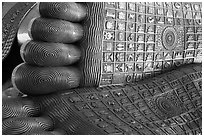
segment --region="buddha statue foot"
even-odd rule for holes
[[[22,97],[3,99],[3,134],[124,134],[202,134],[202,99],[201,95],[202,87],[201,77],[202,45],[202,32],[201,3],[171,2],[139,2],[135,3],[129,2],[114,2],[64,3],[52,2],[50,3],[26,3],[16,4],[3,19],[3,59],[7,57],[13,41],[16,37],[20,46],[20,55],[24,63],[17,66],[13,71],[11,80],[15,90],[22,92],[26,96]],[[14,19],[10,16],[16,15]]]
[[[197,62],[201,62],[202,46],[201,7],[201,3],[147,3],[127,3],[123,2],[103,3],[38,3],[27,15],[22,22],[17,35],[19,43],[22,44],[21,49],[21,57],[26,64],[22,64],[16,68],[13,74],[13,84],[21,91],[25,93],[34,94],[44,91],[47,93],[55,92],[58,90],[64,90],[77,87],[92,86],[97,86],[124,85],[136,82],[148,78],[153,77],[161,73],[182,65]],[[50,85],[62,88],[46,88]],[[62,82],[60,86],[57,84],[58,80]],[[63,83],[68,83],[67,85],[61,86]],[[75,83],[71,87],[69,83]],[[74,76],[71,79],[68,75]],[[28,83],[29,90],[26,88]],[[51,71],[55,68],[55,72]],[[42,73],[43,76],[39,77]]]

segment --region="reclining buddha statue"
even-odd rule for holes
[[[152,134],[156,135],[165,134],[181,135],[188,134],[202,134],[202,67],[201,63],[202,57],[202,4],[195,2],[190,3],[186,2],[93,2],[78,3],[64,2],[28,3],[22,2],[20,3],[3,3],[2,36],[3,87],[9,80],[12,86],[3,91],[2,114],[2,128],[3,134],[38,134],[42,135],[55,134],[64,134],[85,135],[89,134],[102,135],[106,134],[115,135],[119,134],[146,135]]]

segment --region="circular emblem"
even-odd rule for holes
[[[176,30],[172,27],[167,27],[163,30],[162,37],[162,43],[165,49],[170,50],[174,49],[178,40],[178,38]]]
[[[161,96],[156,99],[156,103],[158,108],[165,116],[170,117],[177,115],[178,111],[179,113],[179,108],[175,107],[172,103],[172,102],[169,101],[169,100],[164,97]]]

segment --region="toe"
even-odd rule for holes
[[[53,124],[52,120],[48,117],[33,117],[23,118],[19,117],[21,118],[13,118],[7,119],[2,122],[2,130],[3,134],[15,134],[13,135],[21,134],[29,132],[38,131],[44,131],[53,129]]]
[[[12,74],[12,83],[16,89],[17,88],[20,91],[26,94],[46,94],[54,92],[66,90],[77,87],[79,86],[80,78],[81,77],[80,73],[78,69],[70,66],[71,67],[40,67],[28,65],[26,63],[22,63],[15,68]]]
[[[5,119],[15,117],[28,117],[38,115],[39,111],[39,106],[32,101],[25,98],[7,98],[2,100],[2,119]]]
[[[39,11],[42,17],[53,18],[62,19],[73,22],[78,22],[84,19],[86,15],[86,10],[84,5],[79,3],[71,2],[41,2],[39,5]]]
[[[40,41],[52,42],[67,43],[72,43],[77,41],[81,39],[83,35],[83,28],[80,24],[76,23],[72,23],[68,21],[54,19],[36,18],[30,22],[30,25],[29,32],[33,40]]]
[[[76,46],[71,44],[53,43],[40,42],[34,41],[30,41],[25,43],[21,46],[21,56],[24,61],[25,62],[29,64],[41,66],[63,66],[72,64],[76,62],[80,59],[81,55],[81,51],[80,51],[79,47]]]

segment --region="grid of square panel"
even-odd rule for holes
[[[195,72],[196,67],[188,68],[181,71],[174,72],[165,74],[161,77],[156,78],[150,82],[146,81],[141,82],[133,86],[128,86],[125,88],[121,88],[121,86],[110,87],[106,87],[98,88],[97,91],[90,88],[83,92],[79,89],[75,89],[75,92],[72,94],[68,94],[70,103],[80,116],[94,124],[98,127],[105,131],[109,134],[130,134],[134,135],[141,134],[147,134],[145,135],[155,134],[159,135],[166,134],[198,134],[202,133],[201,127],[202,109],[202,72],[200,71]],[[170,108],[163,105],[166,101],[172,104]],[[167,111],[162,111],[163,107],[159,107],[160,105],[164,106],[164,109],[167,108],[169,113],[164,113]],[[157,100],[158,98],[164,98],[164,103]]]
[[[184,3],[162,2],[140,2],[136,3],[126,2],[110,2],[106,3],[105,12],[104,35],[103,39],[102,68],[102,72],[101,85],[105,85],[126,83],[137,81],[144,78],[150,77],[161,72],[161,71],[169,68],[174,65],[180,65],[184,63],[188,63],[201,60],[201,56],[202,52],[201,48],[202,44],[201,9],[201,3]],[[167,50],[162,46],[161,33],[168,26],[172,26],[176,30],[178,37],[177,45],[174,50]]]

